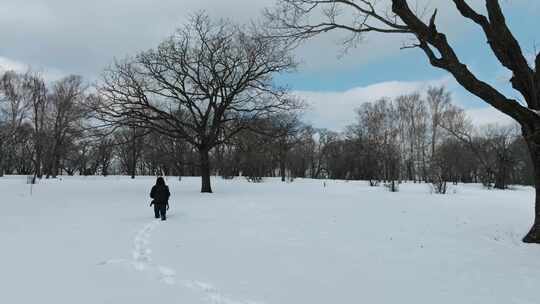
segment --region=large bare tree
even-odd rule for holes
[[[420,49],[425,54],[431,65],[449,72],[461,86],[493,107],[515,119],[520,124],[522,133],[527,143],[536,173],[536,192],[535,219],[532,227],[522,241],[540,244],[540,119],[538,110],[540,110],[540,53],[536,54],[536,59],[533,67],[529,64],[518,41],[507,24],[505,16],[498,0],[485,0],[485,13],[481,13],[468,4],[466,0],[452,0],[456,10],[466,20],[475,24],[482,30],[493,53],[501,65],[512,72],[511,85],[521,96],[520,100],[507,96],[501,91],[476,76],[467,66],[456,52],[444,33],[437,26],[437,10],[424,18],[422,13],[411,7],[413,1],[401,0],[391,0],[383,2],[372,0],[278,0],[275,8],[267,10],[266,14],[278,36],[287,37],[299,41],[326,32],[338,29],[345,30],[351,34],[348,43],[354,43],[367,32],[403,34],[414,39],[413,43],[408,46]]]
[[[82,106],[82,103],[85,97],[85,87],[80,76],[70,75],[54,83],[52,87],[51,92],[48,96],[49,101],[48,118],[50,137],[48,156],[46,168],[46,174],[55,177],[59,174],[61,159],[66,152],[67,139],[81,132],[81,122],[84,117],[85,113]]]
[[[33,152],[34,176],[40,178],[43,176],[43,166],[47,142],[46,138],[47,132],[46,128],[47,116],[46,118],[49,100],[47,97],[47,88],[44,78],[39,74],[35,73],[27,76],[25,82],[25,88],[28,90],[31,113],[31,119],[33,130],[33,135],[32,133],[34,147]]]
[[[276,112],[289,110],[295,107],[295,102],[286,97],[287,91],[274,85],[273,74],[287,71],[294,67],[294,61],[290,54],[290,47],[279,39],[266,39],[253,30],[236,25],[226,20],[213,21],[204,13],[199,13],[169,38],[164,41],[156,48],[115,64],[105,72],[100,92],[102,97],[97,108],[101,119],[119,124],[133,125],[153,130],[170,137],[185,140],[196,148],[199,153],[202,182],[201,192],[212,192],[210,181],[211,170],[209,152],[215,147],[225,142],[247,126],[249,121],[263,118]]]
[[[29,95],[25,84],[25,76],[13,71],[6,71],[0,79],[0,176],[3,176],[4,172],[4,162],[6,145],[13,144],[14,136],[28,114],[28,99]]]
[[[6,117],[7,123],[0,123],[0,125],[4,124],[2,134],[0,140],[0,156],[2,153],[2,147],[5,142],[16,134],[17,129],[27,120],[32,129],[32,161],[34,165],[34,175],[41,178],[45,151],[46,147],[46,116],[48,108],[47,88],[44,80],[40,74],[29,71],[23,74],[11,71],[5,73],[0,82],[0,91],[1,97],[9,106],[3,107],[1,116]]]

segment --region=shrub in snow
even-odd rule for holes
[[[253,183],[262,183],[264,181],[263,177],[259,176],[246,176],[246,180]]]
[[[370,179],[369,182],[369,186],[374,187],[379,186],[380,184],[380,180],[374,180]]]
[[[37,176],[33,175],[28,175],[27,178],[27,184],[35,184],[39,181],[38,180]]]
[[[436,180],[432,180],[430,184],[431,190],[430,192],[432,193],[441,194],[446,194],[447,192],[447,182],[442,179],[438,179]]]
[[[385,187],[389,189],[390,192],[398,192],[399,190],[399,183],[397,181],[393,180],[388,182],[385,185]]]
[[[447,182],[449,179],[451,169],[447,160],[451,153],[443,149],[441,149],[436,151],[432,158],[428,168],[428,174],[427,178],[431,186],[431,192],[439,194],[446,194],[447,190]]]

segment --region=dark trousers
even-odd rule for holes
[[[162,204],[154,204],[155,219],[156,218],[160,218],[160,216],[162,220],[166,220],[166,205]]]

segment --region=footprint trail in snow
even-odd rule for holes
[[[210,303],[215,304],[261,304],[260,302],[252,301],[240,301],[232,299],[226,296],[220,292],[214,287],[210,284],[204,282],[196,281],[187,281],[182,284],[186,287],[206,294],[206,298]]]
[[[150,271],[158,274],[159,280],[167,284],[172,285],[176,283],[176,273],[174,270],[164,266],[154,264],[151,257],[152,249],[149,247],[150,243],[151,232],[159,225],[160,221],[153,221],[144,226],[136,235],[134,239],[134,245],[132,253],[132,264],[135,269],[139,271]]]
[[[150,240],[153,230],[160,225],[160,221],[152,221],[139,230],[134,238],[133,242],[134,246],[131,255],[131,260],[121,259],[111,259],[100,263],[97,265],[103,265],[123,263],[129,263],[135,270],[142,272],[148,272],[157,274],[159,281],[169,285],[180,285],[184,287],[204,294],[207,301],[213,304],[260,304],[260,302],[250,301],[240,301],[232,299],[222,293],[211,284],[194,280],[188,280],[177,283],[175,270],[168,267],[153,263],[151,255],[152,251],[150,247]]]
[[[140,230],[136,234],[133,241],[133,248],[131,254],[131,259],[110,259],[99,263],[96,265],[126,264],[141,272],[148,272],[157,276],[159,280],[167,284],[172,285],[176,284],[176,273],[174,270],[164,266],[154,264],[152,261],[150,244],[151,232],[161,223],[158,221],[154,221],[147,224]]]

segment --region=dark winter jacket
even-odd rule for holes
[[[170,194],[168,186],[164,185],[156,185],[152,187],[151,191],[150,196],[153,200],[152,204],[161,205],[167,205],[169,200]]]

